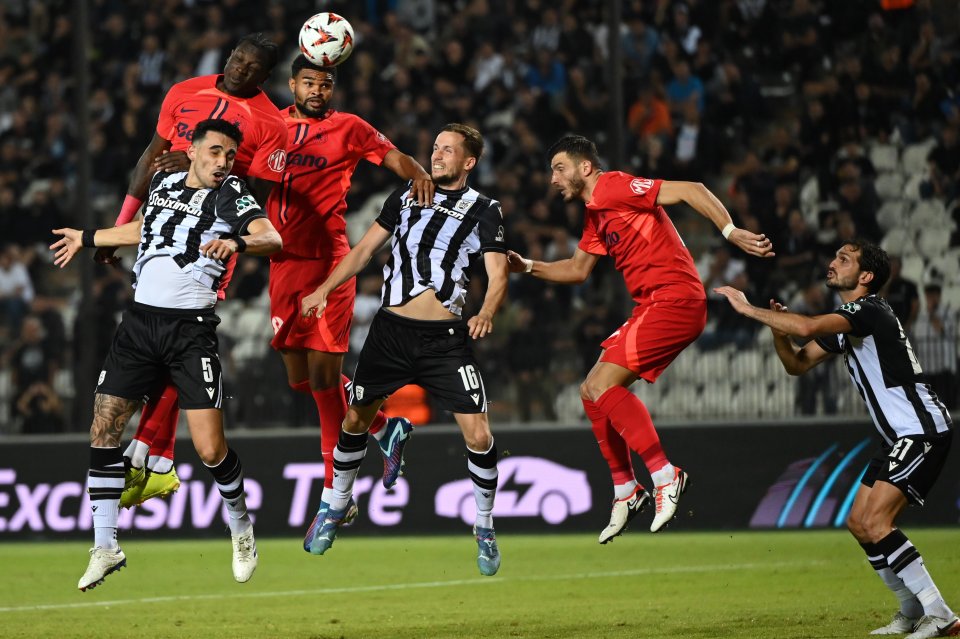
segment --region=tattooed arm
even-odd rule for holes
[[[141,405],[140,401],[127,399],[99,393],[95,395],[93,423],[90,432],[90,438],[91,446],[99,448],[119,448],[123,431],[130,418]]]

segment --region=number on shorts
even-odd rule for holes
[[[203,374],[203,378],[205,382],[210,383],[214,382],[214,374],[212,368],[211,362],[211,358],[207,357],[201,358],[201,362]]]
[[[912,446],[913,440],[908,438],[902,438],[897,441],[890,454],[889,457],[895,458],[901,461],[904,460],[910,447]]]
[[[466,365],[460,367],[458,370],[462,379],[463,384],[466,390],[475,390],[480,388],[479,378],[473,365]]]

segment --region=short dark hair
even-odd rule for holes
[[[242,133],[238,126],[228,121],[220,119],[207,119],[198,123],[194,129],[192,141],[197,142],[204,138],[208,132],[218,132],[234,140],[238,146],[242,143],[243,137]]]
[[[337,71],[335,66],[323,66],[314,64],[302,54],[301,55],[296,56],[291,65],[291,77],[295,78],[301,70],[306,69],[328,73],[333,77],[334,83],[337,79]]]
[[[564,135],[548,149],[547,156],[549,161],[559,153],[563,152],[572,158],[589,160],[597,169],[601,168],[599,156],[597,148],[595,144],[584,136],[576,135]]]
[[[237,43],[235,48],[239,48],[245,44],[257,49],[259,54],[262,58],[268,73],[275,67],[279,60],[279,48],[277,44],[268,38],[261,32],[256,32],[242,37]]]
[[[484,149],[484,141],[482,136],[478,130],[465,124],[459,123],[449,123],[442,128],[440,132],[453,132],[461,135],[464,139],[464,147],[469,155],[479,160],[482,156]]]
[[[874,276],[872,281],[867,286],[869,294],[877,293],[886,283],[890,276],[890,259],[886,251],[871,242],[860,239],[843,242],[843,246],[849,246],[859,252],[858,262],[861,272],[872,272]]]

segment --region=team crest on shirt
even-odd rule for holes
[[[635,178],[630,183],[630,188],[636,195],[641,196],[647,193],[652,187],[654,183],[653,179],[642,178]]]
[[[469,201],[463,200],[459,200],[455,203],[454,208],[455,210],[460,212],[465,213],[469,210],[473,203]]]
[[[861,310],[861,306],[854,302],[849,302],[841,305],[838,309],[846,312],[850,314],[854,314],[860,310]]]

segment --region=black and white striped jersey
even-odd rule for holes
[[[139,284],[146,289],[145,266],[153,260],[160,258],[173,262],[158,270],[153,264],[147,271],[151,275],[156,272],[157,282],[151,282],[151,289],[164,289],[153,294],[168,300],[191,296],[195,292],[188,289],[197,285],[215,292],[225,271],[225,261],[204,257],[200,252],[200,246],[212,240],[231,235],[243,235],[251,220],[266,217],[243,180],[235,176],[228,176],[218,189],[186,187],[187,172],[169,173],[158,172],[152,179],[146,204],[137,258],[133,268],[135,289]],[[137,300],[141,299],[141,291],[137,290]],[[186,277],[170,277],[178,273]],[[169,290],[172,286],[183,290]]]
[[[383,228],[392,233],[391,255],[384,267],[384,280],[381,302],[384,307],[401,305],[428,289],[433,289],[439,301],[454,315],[461,315],[469,279],[467,271],[473,258],[484,252],[506,252],[504,225],[500,203],[484,196],[470,187],[454,191],[437,188],[432,207],[425,208],[415,204],[409,183],[390,194],[385,202],[377,221]]]
[[[873,294],[841,305],[833,312],[846,318],[853,327],[850,333],[817,338],[817,343],[827,351],[843,355],[850,376],[864,400],[878,430],[888,445],[905,436],[932,436],[949,431],[952,427],[952,421],[947,409],[924,380],[922,369],[896,315],[885,300]]]

